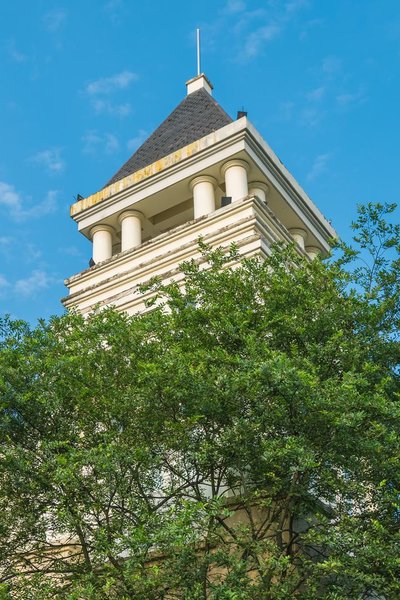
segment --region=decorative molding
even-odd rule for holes
[[[104,231],[108,232],[113,235],[115,234],[115,230],[112,226],[105,224],[101,224],[101,223],[94,226],[90,229],[90,236],[92,239],[94,234],[100,231]]]
[[[190,190],[193,191],[193,189],[197,184],[205,182],[210,183],[213,185],[214,189],[218,186],[218,182],[213,176],[205,175],[199,175],[190,180],[189,185]]]
[[[118,217],[118,223],[121,224],[124,219],[130,217],[136,217],[142,221],[143,221],[145,217],[144,216],[142,212],[135,210],[130,210],[126,211],[123,211]]]

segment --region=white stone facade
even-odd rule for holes
[[[97,306],[113,305],[130,313],[143,310],[145,299],[138,291],[138,285],[145,283],[157,274],[166,282],[180,277],[177,266],[183,261],[200,257],[198,246],[199,237],[214,246],[228,247],[234,241],[242,256],[266,255],[272,242],[280,240],[296,242],[299,252],[307,254],[311,258],[329,252],[329,240],[335,236],[335,231],[247,119],[243,117],[223,127],[104,188],[95,194],[77,202],[71,208],[71,215],[78,225],[79,231],[93,241],[93,267],[65,280],[70,293],[63,301],[65,307],[88,313]],[[202,86],[208,91],[208,84],[203,75],[189,82],[188,90]]]

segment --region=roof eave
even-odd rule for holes
[[[173,168],[183,161],[191,158],[203,151],[229,138],[236,133],[245,129],[242,124],[240,119],[229,124],[199,139],[164,157],[105,187],[93,194],[74,203],[70,207],[70,216],[78,223],[80,214],[111,198],[118,196],[129,190],[136,185],[143,182],[156,175],[164,173],[168,169]]]
[[[213,155],[217,157],[221,150],[235,146],[235,153],[238,147],[237,142],[241,142],[241,148],[247,152],[273,182],[281,191],[283,195],[298,214],[303,214],[319,233],[329,248],[329,240],[339,237],[335,230],[283,164],[251,123],[246,116],[241,118],[137,171],[91,195],[71,205],[71,217],[79,224],[99,211],[122,201],[158,181],[166,179],[207,156]]]

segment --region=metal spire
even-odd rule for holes
[[[201,73],[201,58],[200,39],[200,30],[201,29],[197,28],[197,71],[197,75],[198,77]]]

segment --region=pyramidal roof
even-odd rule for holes
[[[211,95],[211,88],[206,77],[202,75],[188,82],[188,94],[185,98],[172,112],[165,120],[135,152],[107,183],[106,187],[170,154],[232,122],[232,118],[221,108]]]

